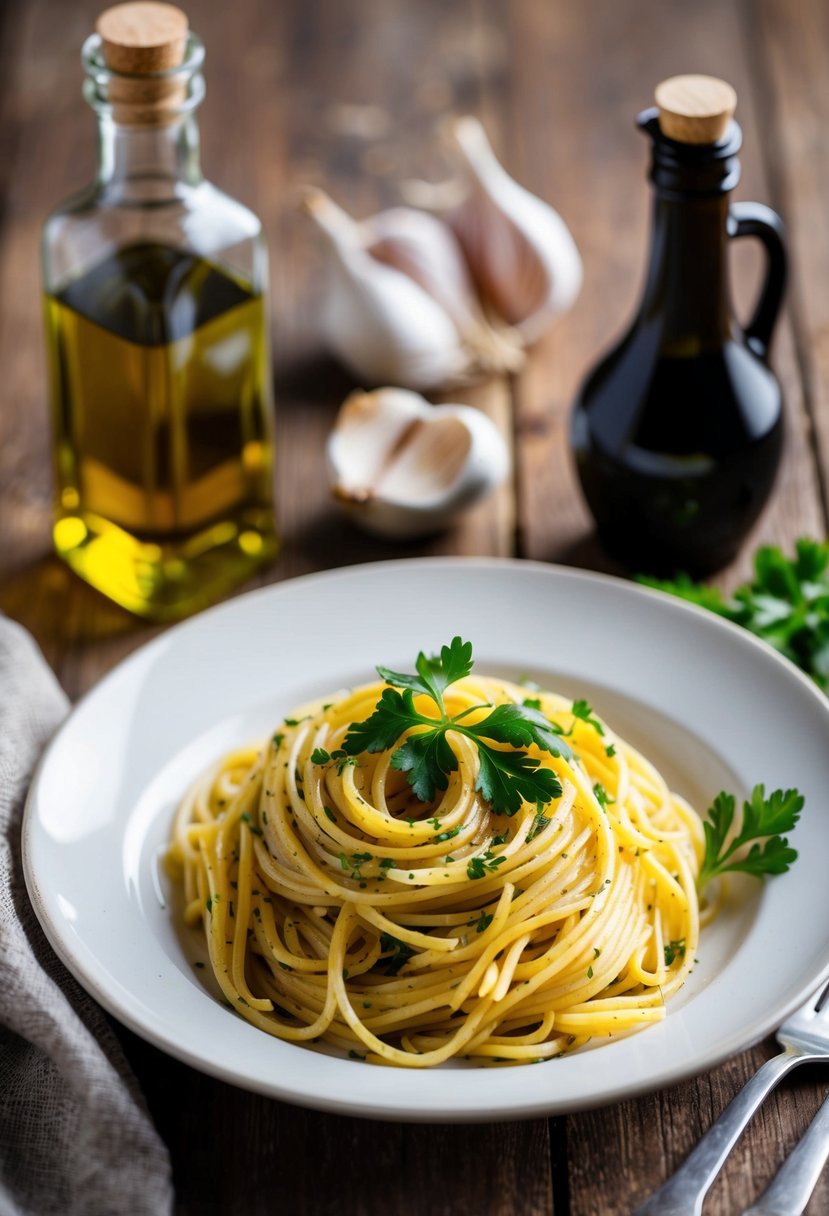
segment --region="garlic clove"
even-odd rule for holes
[[[371,393],[354,392],[344,402],[327,445],[328,468],[334,496],[360,526],[378,535],[403,538],[427,534],[449,524],[456,515],[496,487],[509,473],[509,456],[505,442],[492,421],[478,410],[459,404],[432,406],[416,393],[386,387]]]
[[[527,344],[537,340],[554,317],[570,308],[581,290],[582,264],[575,242],[558,212],[511,179],[495,157],[481,122],[469,116],[454,121],[450,135],[466,181],[465,189],[457,180],[432,186],[423,182],[407,183],[406,194],[411,202],[441,214],[453,229],[464,252],[480,294],[489,308],[520,333]]]
[[[479,301],[474,283],[457,238],[447,224],[427,212],[401,207],[379,213],[361,224],[365,248],[377,261],[400,270],[421,286],[444,310],[453,322],[480,371],[518,371],[525,361],[520,335],[504,324],[495,325],[487,318]]]
[[[374,258],[366,248],[364,231],[320,189],[306,192],[304,208],[327,239],[329,284],[321,306],[320,325],[323,336],[336,355],[359,377],[373,383],[394,382],[414,389],[463,383],[472,378],[475,360],[463,343],[454,321],[420,284],[401,271]]]

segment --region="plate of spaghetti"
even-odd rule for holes
[[[315,574],[241,597],[168,631],[127,659],[80,702],[48,748],[33,784],[24,824],[24,862],[30,897],[53,947],[84,986],[119,1020],[175,1056],[218,1077],[292,1102],[372,1117],[420,1120],[500,1119],[572,1111],[664,1086],[713,1065],[771,1031],[829,971],[829,926],[823,895],[822,858],[829,854],[829,819],[821,807],[829,779],[829,704],[813,684],[753,636],[678,600],[611,578],[525,562],[427,558]]]

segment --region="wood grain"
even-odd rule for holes
[[[825,534],[829,435],[828,159],[822,141],[829,118],[829,90],[824,69],[829,23],[821,0],[635,0],[577,5],[565,0],[340,0],[235,0],[232,19],[210,0],[192,0],[185,9],[207,47],[208,95],[201,114],[205,174],[263,216],[272,253],[273,342],[278,408],[278,508],[283,551],[259,583],[344,564],[417,554],[517,555],[614,570],[597,546],[568,455],[569,413],[580,378],[632,314],[643,274],[648,222],[645,145],[632,124],[659,79],[684,71],[711,72],[735,84],[745,139],[741,196],[772,202],[790,223],[794,270],[790,312],[779,333],[775,358],[787,399],[788,443],[776,495],[723,585],[745,578],[756,543]],[[560,209],[583,251],[586,276],[581,300],[537,349],[524,376],[483,385],[461,397],[490,414],[515,450],[515,476],[498,493],[441,536],[402,546],[364,536],[340,515],[327,494],[322,453],[336,410],[354,382],[318,348],[313,322],[324,285],[313,233],[295,207],[300,186],[317,183],[358,216],[398,202],[400,178],[439,178],[447,171],[436,130],[449,111],[479,113],[509,171]],[[446,1127],[362,1122],[294,1108],[216,1083],[119,1029],[173,1157],[180,1216],[202,1213],[364,1216],[513,1216],[605,1216],[628,1211],[671,1171],[774,1045],[768,1041],[700,1078],[648,1097],[552,1121]],[[93,119],[80,97],[79,49],[102,5],[90,1],[30,0],[6,7],[0,46],[0,354],[4,391],[0,419],[0,608],[29,625],[73,698],[154,633],[81,583],[50,555],[51,492],[49,424],[42,347],[37,249],[40,225],[51,206],[90,178],[94,155]],[[807,1124],[826,1088],[820,1072],[802,1069],[784,1085],[751,1126],[706,1203],[706,1216],[738,1212],[755,1197]],[[734,259],[736,308],[745,316],[757,284],[757,251],[737,250]],[[822,1179],[809,1212],[829,1212],[829,1181]],[[230,1152],[221,1161],[213,1148],[220,1133]]]

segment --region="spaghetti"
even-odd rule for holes
[[[250,1023],[285,1041],[308,1044],[318,1040],[373,1062],[424,1068],[460,1056],[483,1062],[529,1062],[549,1058],[593,1040],[623,1035],[664,1018],[665,1000],[683,984],[697,949],[700,919],[695,883],[704,846],[701,821],[647,760],[591,714],[579,716],[570,701],[549,692],[532,692],[533,701],[573,751],[569,757],[530,746],[528,756],[553,772],[559,794],[546,804],[523,802],[513,815],[496,814],[477,789],[479,759],[473,739],[450,729],[446,736],[457,766],[430,804],[419,802],[404,774],[392,765],[392,749],[350,757],[342,748],[351,725],[368,719],[386,685],[373,683],[304,709],[284,723],[265,747],[236,750],[207,773],[189,790],[177,813],[168,857],[171,871],[183,886],[186,922],[203,925],[213,972],[228,1003]],[[447,712],[473,723],[497,705],[526,703],[527,689],[502,680],[468,675],[444,691]],[[412,702],[424,716],[434,712],[426,696]]]

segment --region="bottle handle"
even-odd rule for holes
[[[766,275],[754,313],[744,331],[747,345],[760,359],[767,360],[773,331],[782,303],[787,277],[787,255],[784,240],[784,225],[778,214],[763,204],[751,202],[737,202],[730,205],[727,223],[728,236],[733,238],[756,237],[764,244],[767,260]]]

